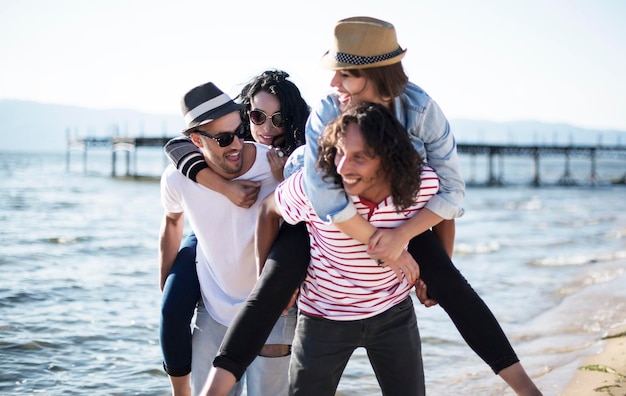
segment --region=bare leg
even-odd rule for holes
[[[207,380],[200,394],[203,396],[225,396],[235,384],[237,380],[232,373],[222,368],[212,367]]]
[[[190,381],[191,377],[191,373],[181,377],[177,377],[169,376],[173,396],[191,396],[191,385]]]
[[[498,374],[519,396],[541,396],[542,394],[528,375],[520,363],[518,362],[507,367],[501,370]]]

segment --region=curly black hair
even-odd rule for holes
[[[368,103],[363,103],[347,110],[334,121],[327,126],[320,141],[317,165],[325,174],[324,178],[332,178],[337,185],[342,185],[341,177],[337,172],[335,161],[338,140],[345,136],[347,126],[353,123],[357,124],[364,138],[368,150],[374,156],[380,156],[382,171],[389,179],[391,183],[391,192],[396,210],[401,211],[414,204],[420,188],[421,180],[420,176],[423,165],[423,159],[413,147],[406,130],[389,110],[380,104]]]
[[[276,144],[286,155],[290,155],[295,149],[305,143],[305,125],[310,112],[310,107],[302,97],[299,89],[293,82],[288,79],[289,74],[284,71],[278,70],[267,70],[250,80],[242,89],[237,98],[245,106],[241,111],[241,116],[243,124],[248,136],[251,136],[249,117],[249,112],[251,108],[251,101],[253,97],[261,91],[276,95],[280,102],[280,111],[283,117],[285,130],[284,139]]]

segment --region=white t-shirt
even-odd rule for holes
[[[311,240],[311,260],[306,278],[300,290],[298,306],[301,311],[309,315],[322,317],[333,320],[358,320],[374,316],[385,311],[407,298],[412,286],[404,279],[399,283],[394,272],[388,267],[381,267],[367,255],[367,246],[341,232],[333,225],[322,221],[316,214],[303,190],[303,170],[300,169],[278,186],[274,194],[284,220],[291,224],[306,221]],[[357,212],[377,228],[395,228],[414,215],[438,192],[439,181],[434,171],[426,165],[421,175],[421,186],[415,204],[401,212],[396,212],[391,196],[377,204],[369,202],[355,196],[350,197],[356,206]]]
[[[198,240],[196,266],[204,305],[213,318],[223,325],[228,326],[240,306],[249,295],[257,279],[253,241],[259,203],[279,184],[273,176],[266,155],[269,147],[253,142],[245,142],[256,146],[256,159],[250,170],[234,180],[248,180],[260,182],[261,188],[257,201],[251,208],[245,209],[235,205],[223,195],[194,182],[184,176],[171,165],[167,167],[161,178],[161,201],[166,211],[174,213],[183,212]]]

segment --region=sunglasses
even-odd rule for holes
[[[261,110],[251,110],[249,114],[251,122],[256,125],[263,125],[268,117],[266,113]],[[284,120],[280,112],[275,112],[270,118],[272,123],[274,127],[279,128],[284,125]]]
[[[200,130],[195,130],[194,132],[211,139],[217,142],[219,146],[223,148],[231,145],[235,137],[242,139],[247,135],[242,123],[235,130],[234,132],[219,132],[216,136],[212,136],[205,132]]]

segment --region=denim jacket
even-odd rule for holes
[[[417,85],[409,83],[402,94],[394,99],[395,116],[407,130],[414,147],[422,157],[436,172],[440,180],[440,191],[430,199],[426,208],[445,219],[452,219],[462,216],[464,211],[461,206],[465,195],[465,185],[459,170],[458,158],[455,139],[450,130],[449,123],[437,104]],[[306,124],[306,147],[304,151],[305,178],[304,183],[305,191],[319,217],[327,222],[341,222],[347,220],[356,214],[355,206],[347,199],[344,190],[330,179],[323,179],[321,171],[315,166],[319,144],[318,140],[327,124],[340,115],[340,105],[336,94],[331,93],[314,108]]]

